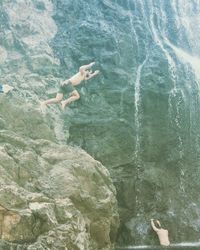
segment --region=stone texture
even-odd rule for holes
[[[116,199],[116,192],[107,169],[99,162],[95,160],[79,147],[66,146],[66,141],[68,133],[63,124],[63,116],[58,106],[52,106],[44,117],[37,109],[39,105],[38,101],[55,95],[61,76],[59,69],[59,60],[49,44],[57,32],[57,25],[52,17],[54,13],[54,6],[50,0],[22,0],[16,1],[2,0],[0,4],[0,64],[1,84],[8,83],[15,87],[14,91],[7,95],[1,94],[0,99],[0,250],[42,250],[47,249],[58,250],[113,249],[119,222]]]
[[[21,187],[38,192],[36,187],[41,188],[55,197],[56,189],[60,190],[61,200],[65,193],[61,185],[74,197],[69,206],[65,202],[58,210],[66,217],[62,209],[66,206],[72,208],[82,199],[84,205],[94,206],[95,200],[79,190],[70,168],[68,174],[73,180],[71,189],[63,183],[69,179],[63,174],[65,157],[60,151],[65,142],[85,149],[91,156],[100,161],[109,169],[117,190],[117,196],[120,208],[121,225],[117,239],[119,244],[150,244],[157,243],[157,239],[150,228],[149,219],[153,217],[159,218],[170,231],[171,242],[197,241],[199,237],[199,152],[200,119],[199,112],[199,27],[199,0],[183,1],[139,0],[87,0],[51,0],[2,0],[0,4],[0,65],[1,83],[12,83],[16,90],[7,98],[1,98],[0,135],[1,143],[7,142],[1,151],[2,160],[7,167],[7,171],[1,170],[5,177],[20,182]],[[77,88],[81,96],[80,100],[70,105],[62,115],[57,105],[49,107],[44,119],[34,110],[40,99],[46,99],[55,95],[60,79],[69,77],[83,64],[94,60],[98,63],[94,67],[101,70],[101,75]],[[44,249],[43,244],[50,244],[55,235],[45,231],[54,227],[55,219],[52,213],[52,201],[46,200],[37,206],[38,200],[33,201],[32,207],[37,214],[43,214],[43,210],[48,208],[49,212],[45,217],[47,229],[37,224],[36,229],[41,228],[43,234],[31,249]],[[93,221],[89,229],[96,243],[104,239],[100,245],[108,242],[108,229],[97,236],[92,234],[100,228],[106,228],[109,223],[106,218]],[[13,197],[10,201],[2,193],[2,199],[9,208],[13,204],[22,208],[26,207],[24,198],[25,194],[22,190],[17,194],[12,185],[5,194],[10,193]],[[35,144],[35,150],[27,150],[33,146],[27,138],[33,141],[43,138],[50,148],[48,141],[61,144],[56,150],[52,149],[48,152],[45,145]],[[27,212],[24,221],[9,213],[10,221],[19,220],[23,224],[25,219],[29,225],[33,219]],[[76,227],[76,232],[82,231],[86,223],[80,214],[80,226]],[[57,239],[67,237],[63,231],[67,230],[64,225],[57,234]],[[49,165],[56,165],[57,169],[49,169],[47,179],[42,174]],[[67,241],[75,248],[74,239],[69,237]],[[57,244],[62,250],[64,241],[60,240]],[[2,241],[2,246],[6,249],[9,245],[6,241]],[[24,166],[16,171],[19,162]],[[53,179],[51,190],[47,184]],[[10,103],[14,103],[15,107],[10,110]],[[77,243],[81,241],[84,237],[78,237]],[[16,243],[12,243],[13,249],[17,248]],[[87,191],[87,183],[82,184]],[[80,163],[76,161],[75,170]],[[111,225],[112,231],[117,229]],[[88,172],[83,168],[84,175]],[[23,177],[18,180],[19,175]]]
[[[151,231],[149,221],[151,217],[160,218],[164,226],[170,230],[171,240],[175,242],[188,241],[199,241],[198,226],[194,224],[193,216],[199,219],[199,212],[195,209],[192,217],[188,207],[199,207],[199,141],[199,99],[199,33],[199,1],[164,1],[156,0],[142,1],[123,0],[81,1],[56,1],[54,19],[59,29],[51,43],[55,53],[60,59],[63,73],[70,76],[78,66],[89,61],[97,60],[96,68],[100,68],[101,75],[79,88],[81,99],[70,107],[71,112],[66,111],[66,125],[69,129],[69,142],[83,148],[96,159],[100,160],[109,170],[115,183],[120,208],[121,226],[117,241],[121,244],[157,244],[157,239]]]
[[[6,98],[3,98],[3,104],[0,111],[2,111],[5,104],[11,115],[18,111],[18,120],[25,122],[20,125],[20,130],[5,112],[1,112],[1,116],[5,123],[10,127],[0,131],[0,217],[0,249],[55,249],[59,250],[64,249],[92,249],[113,249],[119,221],[115,196],[116,192],[111,180],[109,173],[101,163],[95,160],[84,151],[80,149],[61,144],[57,144],[54,132],[45,124],[41,115],[37,112],[38,119],[40,122],[39,130],[35,125],[28,126],[34,118],[36,111],[24,111],[10,103]],[[33,129],[39,131],[38,138],[32,137],[32,133],[27,133]]]

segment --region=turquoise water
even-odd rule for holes
[[[171,245],[167,247],[157,246],[144,245],[138,246],[131,246],[117,247],[114,249],[119,250],[143,250],[147,249],[152,250],[165,249],[169,249],[173,250],[173,249],[177,250],[182,249],[189,250],[196,249],[200,249],[200,242],[189,242],[187,243],[183,243],[171,244]]]

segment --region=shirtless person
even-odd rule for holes
[[[78,72],[70,78],[61,82],[59,91],[58,92],[55,98],[49,99],[41,102],[41,110],[44,110],[48,104],[56,103],[61,102],[61,107],[64,112],[64,110],[65,106],[70,103],[79,99],[80,97],[79,93],[78,92],[75,88],[74,86],[76,86],[80,84],[83,80],[88,80],[93,77],[99,73],[99,70],[97,70],[93,72],[89,69],[96,63],[94,62],[91,63],[87,65],[84,65],[79,68],[79,72]],[[62,101],[64,94],[68,94],[68,98]]]
[[[160,242],[160,245],[165,246],[169,246],[170,244],[168,236],[168,230],[162,228],[160,223],[159,220],[155,220],[157,227],[156,227],[153,219],[151,219],[151,225],[153,229],[157,234]]]

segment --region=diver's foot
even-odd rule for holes
[[[91,68],[95,63],[96,62],[91,62],[90,65]]]

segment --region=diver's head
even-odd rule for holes
[[[162,228],[160,223],[159,220],[154,220],[155,226],[160,229]]]
[[[88,77],[92,74],[92,70],[87,70],[86,73],[86,77]]]

